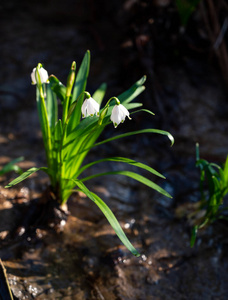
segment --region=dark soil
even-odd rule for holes
[[[131,255],[118,239],[103,215],[83,194],[73,194],[68,203],[69,216],[61,211],[59,226],[55,226],[55,218],[60,212],[54,207],[49,211],[56,212],[52,218],[45,205],[40,204],[42,195],[49,185],[48,178],[42,173],[38,173],[12,189],[3,189],[6,184],[17,175],[12,173],[0,178],[0,256],[7,270],[10,285],[16,299],[119,299],[123,300],[142,299],[162,300],[166,299],[209,300],[228,300],[228,258],[227,223],[217,222],[200,232],[195,247],[190,249],[190,237],[191,227],[186,217],[200,198],[199,189],[199,174],[195,166],[195,143],[200,142],[201,157],[222,164],[227,156],[228,142],[226,135],[228,128],[227,114],[228,110],[227,95],[223,78],[215,57],[211,53],[211,45],[198,10],[193,14],[184,33],[173,1],[40,1],[35,3],[9,0],[0,5],[1,27],[0,67],[0,141],[1,147],[0,162],[2,166],[16,157],[24,156],[25,160],[19,164],[24,169],[34,166],[45,166],[45,159],[35,102],[35,90],[30,81],[30,72],[40,61],[50,73],[54,73],[64,84],[73,59],[79,64],[86,50],[91,49],[92,58],[88,89],[91,93],[103,82],[107,82],[109,88],[107,97],[118,95],[143,75],[147,75],[146,91],[140,98],[145,107],[155,112],[155,116],[136,115],[117,128],[118,132],[147,127],[152,127],[170,131],[176,140],[171,149],[167,138],[152,135],[129,138],[122,142],[108,144],[92,151],[88,159],[112,156],[125,156],[148,164],[166,176],[167,180],[153,180],[173,195],[171,200],[138,183],[118,176],[97,179],[90,182],[88,187],[100,195],[114,212],[130,240],[142,255],[139,259]],[[123,168],[121,164],[106,163],[100,166],[98,172]],[[116,130],[111,127],[103,136],[115,134]],[[97,166],[90,172],[97,172]]]

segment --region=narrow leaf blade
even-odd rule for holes
[[[47,96],[47,102],[46,104],[47,108],[47,112],[49,124],[52,131],[54,130],[55,125],[57,121],[58,111],[57,101],[56,94],[52,92],[51,88],[49,84],[47,84],[46,89],[47,87],[47,92],[46,90]]]
[[[80,181],[79,180],[75,180],[75,182],[82,192],[86,194],[88,198],[92,200],[100,209],[103,213],[107,219],[117,235],[122,242],[127,248],[131,253],[137,257],[141,255],[138,252],[128,239],[122,229],[119,223],[114,215],[110,209],[105,203],[102,199],[95,194],[89,191],[85,185]]]
[[[7,188],[8,188],[13,186],[19,183],[24,180],[30,176],[34,173],[40,170],[45,171],[47,174],[48,169],[45,167],[38,168],[34,167],[30,168],[30,169],[26,171],[18,177],[13,180],[4,187]]]
[[[171,147],[174,143],[174,139],[172,135],[169,132],[157,129],[152,129],[148,128],[150,129],[144,129],[136,131],[129,132],[119,135],[113,137],[102,141],[95,144],[94,146],[97,146],[114,140],[130,136],[138,134],[147,133],[154,133],[164,135],[168,137],[171,142]]]
[[[102,101],[105,95],[107,87],[107,85],[108,84],[105,83],[101,84],[99,88],[96,90],[92,96],[94,100],[96,100],[99,105],[101,106]]]
[[[172,198],[172,196],[162,188],[147,178],[141,175],[134,172],[128,171],[109,171],[111,172],[107,172],[95,174],[82,179],[80,180],[83,182],[97,177],[109,175],[123,175],[131,178],[146,185],[151,188],[164,195],[170,198]]]
[[[119,162],[126,163],[130,165],[132,165],[139,168],[146,170],[151,173],[164,179],[165,179],[165,177],[154,169],[145,164],[141,163],[131,159],[122,157],[110,157],[112,158],[107,158],[95,161],[88,164],[82,167],[79,171],[77,175],[77,176],[83,172],[83,171],[96,164],[108,161]]]
[[[133,85],[126,91],[119,95],[118,98],[122,104],[126,104],[130,102],[135,98],[141,93],[145,90],[145,86],[143,86],[143,85],[146,80],[146,76],[144,76],[141,78]]]

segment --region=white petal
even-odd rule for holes
[[[121,104],[117,105],[115,105],[113,109],[111,114],[111,118],[110,118],[116,128],[122,121],[123,123],[127,115],[129,119],[130,119],[128,110]]]
[[[99,111],[99,105],[91,96],[88,100],[87,98],[87,111],[88,115],[92,115],[91,116],[98,113]]]
[[[31,78],[32,84],[36,84],[36,77],[35,76],[36,68],[34,68],[31,74]]]
[[[117,127],[121,121],[119,117],[119,110],[118,106],[120,105],[115,105],[113,109],[111,114],[111,118],[110,118],[113,123],[115,127]]]
[[[38,70],[40,77],[41,83],[46,83],[48,80],[48,72],[42,67],[39,69]],[[31,78],[32,84],[37,84],[36,75],[36,68],[34,68],[31,74]]]
[[[41,83],[46,83],[48,79],[48,73],[42,66],[39,70],[40,78],[41,79]]]
[[[81,108],[82,116],[84,119],[87,115],[87,98],[83,103]]]
[[[126,116],[129,117],[129,112],[124,106],[120,104],[120,106],[119,104],[120,108],[121,112],[125,115],[126,118]]]
[[[81,108],[82,113],[82,117],[85,117],[89,115],[92,116],[95,114],[97,114],[98,116],[99,110],[99,104],[91,97],[87,99],[86,99],[83,104]]]

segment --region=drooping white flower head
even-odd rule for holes
[[[116,104],[113,109],[111,114],[111,118],[110,118],[113,123],[115,128],[122,122],[123,123],[126,117],[126,116],[130,119],[131,119],[129,115],[129,111],[121,104]]]
[[[81,109],[83,119],[84,118],[88,116],[93,116],[94,114],[99,115],[99,104],[91,97],[90,97],[86,99],[85,100],[83,103]]]
[[[42,84],[47,82],[48,80],[48,73],[43,67],[39,67],[38,70],[40,78]],[[34,68],[31,74],[31,78],[32,82],[33,85],[37,84],[36,74],[36,70],[37,68]]]

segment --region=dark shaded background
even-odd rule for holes
[[[88,1],[39,1],[35,2],[21,1],[6,1],[0,5],[1,23],[1,41],[0,54],[1,78],[0,93],[1,98],[0,105],[2,115],[6,117],[4,121],[4,128],[10,121],[10,113],[23,109],[34,107],[34,89],[30,84],[30,72],[40,61],[50,73],[54,73],[64,84],[72,61],[76,60],[79,64],[86,50],[91,49],[92,61],[88,89],[92,92],[98,87],[101,82],[107,82],[109,87],[107,97],[115,95],[127,88],[143,75],[147,74],[146,92],[142,96],[145,106],[156,113],[156,117],[150,122],[156,122],[155,126],[171,131],[174,135],[180,133],[180,127],[185,126],[187,130],[179,137],[191,146],[191,152],[194,152],[194,143],[198,141],[205,145],[206,132],[200,130],[206,125],[202,123],[204,118],[206,123],[215,123],[215,118],[225,120],[227,115],[226,94],[225,86],[226,81],[220,68],[205,22],[199,9],[191,16],[185,30],[181,24],[179,15],[174,1]],[[197,106],[202,100],[197,99],[197,93],[207,93],[208,87],[216,90],[215,94],[209,93],[199,112]],[[225,11],[220,10],[219,19],[222,27],[224,20]],[[208,133],[207,143],[211,145],[215,140]],[[214,110],[214,115],[207,116],[207,108]],[[218,147],[222,147],[221,138],[217,141]],[[186,99],[190,93],[194,89],[191,99]],[[194,118],[202,121],[195,124]],[[184,88],[184,79],[188,85]],[[212,127],[206,129],[211,132]],[[224,131],[223,124],[220,129]],[[4,113],[9,110],[9,114]]]

